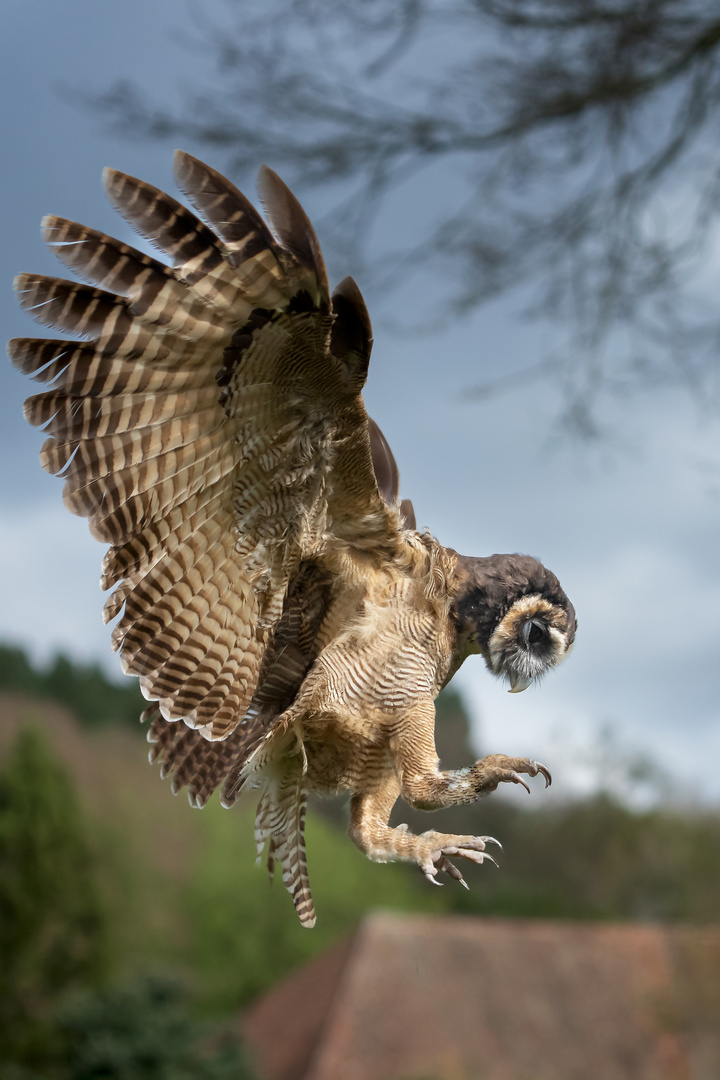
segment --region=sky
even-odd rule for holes
[[[376,338],[365,403],[387,436],[401,469],[403,495],[413,499],[419,524],[465,555],[520,551],[536,555],[557,574],[578,611],[579,631],[573,654],[542,685],[515,696],[490,677],[480,657],[469,659],[455,679],[471,710],[478,749],[537,757],[551,768],[555,781],[550,793],[535,792],[532,798],[560,798],[605,784],[640,805],[651,793],[628,775],[627,763],[639,755],[650,757],[660,770],[653,797],[720,803],[720,583],[720,426],[715,415],[703,411],[679,388],[667,388],[607,404],[602,418],[611,435],[594,445],[552,435],[559,405],[557,387],[539,382],[481,403],[467,393],[491,370],[515,371],[530,365],[557,342],[564,328],[524,321],[512,297],[480,309],[469,318],[420,335],[397,332],[396,324],[420,322],[434,283],[432,269],[390,297],[369,278],[359,281],[373,317]],[[191,57],[178,32],[191,29],[187,6],[174,0],[125,0],[122,5],[97,4],[96,0],[6,0],[0,7],[0,50],[3,230],[0,311],[5,336],[46,336],[14,302],[10,282],[18,271],[66,274],[40,240],[39,219],[49,212],[81,221],[137,245],[137,240],[106,202],[99,179],[105,164],[139,176],[175,194],[171,170],[173,144],[120,139],[99,116],[74,102],[71,91],[100,92],[117,78],[139,79],[159,103],[179,101]],[[62,506],[60,481],[43,473],[37,459],[43,436],[22,421],[22,401],[35,387],[6,362],[0,365],[0,433],[5,467],[0,476],[0,641],[22,644],[40,662],[61,651],[121,677],[100,617],[103,598],[97,583],[103,550]],[[456,178],[440,170],[403,192],[398,224],[406,236],[430,197],[458,198]],[[322,195],[295,190],[317,225],[322,245]],[[182,146],[221,168],[225,162],[187,140]],[[331,281],[344,277],[349,268],[330,263]]]

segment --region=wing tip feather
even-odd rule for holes
[[[27,347],[26,342],[30,339],[18,337],[14,337],[7,341],[6,346],[6,353],[13,366],[17,367],[24,359]],[[24,370],[22,367],[18,370]]]
[[[184,186],[187,181],[198,168],[207,168],[200,160],[187,152],[180,149],[175,149],[173,153],[173,176],[179,188],[184,191]]]
[[[318,240],[309,218],[297,198],[273,169],[263,164],[258,171],[257,189],[273,229],[282,246],[297,258],[303,266],[315,275],[320,295],[325,299],[329,296],[328,278]]]
[[[48,213],[42,216],[40,223],[41,234],[44,241],[49,244],[53,243],[51,235],[53,231],[57,228],[59,223],[63,223],[67,220],[56,215]]]
[[[125,183],[129,178],[128,175],[117,169],[107,166],[102,169],[102,184],[106,195],[115,208],[119,210],[122,196],[122,189]]]

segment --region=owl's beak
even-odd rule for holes
[[[523,691],[529,687],[533,680],[527,676],[516,675],[511,678],[511,685],[509,693],[518,693]]]

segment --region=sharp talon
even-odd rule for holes
[[[514,783],[521,784],[526,790],[530,795],[530,787],[521,776],[517,773],[513,771],[511,775]]]
[[[493,837],[489,836],[483,836],[476,838],[486,843],[492,843],[498,846],[501,851],[504,849],[500,841]]]
[[[467,883],[464,878],[461,877],[458,879],[460,884],[467,890],[469,891],[469,887]]]
[[[455,880],[462,881],[462,874],[458,869],[444,854],[438,865],[437,863],[439,869],[447,873]],[[454,853],[460,853],[459,849],[456,847],[451,849],[442,849],[445,850],[450,850]]]
[[[439,885],[442,883],[436,880],[437,868],[433,865],[428,866],[421,866],[420,869],[429,882],[434,885]]]
[[[537,769],[543,776],[545,780],[545,788],[549,787],[552,783],[552,777],[550,771],[541,763],[537,761],[533,763],[536,765]]]
[[[490,855],[489,854],[485,854],[484,859],[486,859],[493,863],[496,867],[497,868],[499,869],[499,865],[494,858]]]

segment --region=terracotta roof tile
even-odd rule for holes
[[[720,928],[682,929],[648,925],[416,916],[376,913],[367,918],[352,939],[286,979],[251,1010],[246,1021],[247,1038],[256,1052],[263,1080],[523,1080],[714,1080],[720,1077]]]

